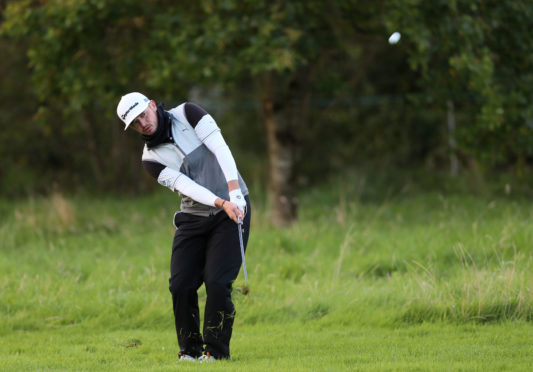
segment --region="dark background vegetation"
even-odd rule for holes
[[[533,39],[533,3],[529,1],[461,0],[419,1],[415,0],[259,1],[80,0],[0,1],[0,73],[3,81],[0,93],[0,191],[3,196],[18,197],[49,192],[124,193],[134,195],[158,187],[142,170],[140,159],[142,141],[135,133],[125,132],[114,111],[122,94],[139,90],[169,108],[189,99],[207,108],[217,120],[247,182],[253,189],[270,191],[274,206],[287,221],[296,219],[296,205],[275,204],[276,200],[290,200],[299,190],[329,181],[354,182],[360,174],[387,174],[392,178],[424,180],[433,185],[452,177],[473,178],[477,187],[494,178],[521,185],[522,192],[529,192],[528,178],[533,160]],[[391,45],[386,41],[394,30],[403,33],[399,43]]]

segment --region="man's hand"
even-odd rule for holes
[[[243,213],[243,216],[246,212],[246,201],[240,189],[240,188],[230,191],[229,194],[230,198],[230,202],[236,205]]]
[[[223,209],[230,219],[231,219],[236,223],[238,223],[239,219],[243,220],[244,216],[244,212],[239,209],[237,205],[229,201],[220,199],[217,199],[218,205],[219,208]]]

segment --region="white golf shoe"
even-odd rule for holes
[[[205,363],[216,362],[216,358],[213,356],[211,356],[209,352],[206,352],[206,354],[201,356],[199,359],[200,363]]]
[[[180,353],[179,356],[179,362],[196,362],[197,360],[193,357],[189,355]]]

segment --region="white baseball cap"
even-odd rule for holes
[[[125,131],[133,120],[139,115],[147,108],[150,101],[147,97],[140,93],[136,92],[132,92],[123,96],[122,97],[117,107],[117,114],[121,120],[125,123]]]

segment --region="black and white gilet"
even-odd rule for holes
[[[166,112],[170,115],[170,126],[167,141],[152,147],[145,144],[143,149],[142,160],[145,169],[162,185],[181,195],[181,212],[202,216],[208,216],[218,213],[222,209],[209,205],[203,204],[180,192],[177,187],[179,178],[184,175],[198,185],[202,186],[218,197],[229,201],[229,195],[227,181],[215,154],[209,150],[204,143],[211,134],[221,131],[213,118],[196,105],[192,105],[201,110],[206,115],[189,120],[184,109],[188,103],[184,103]],[[244,196],[249,192],[241,176],[237,171],[239,185]]]

